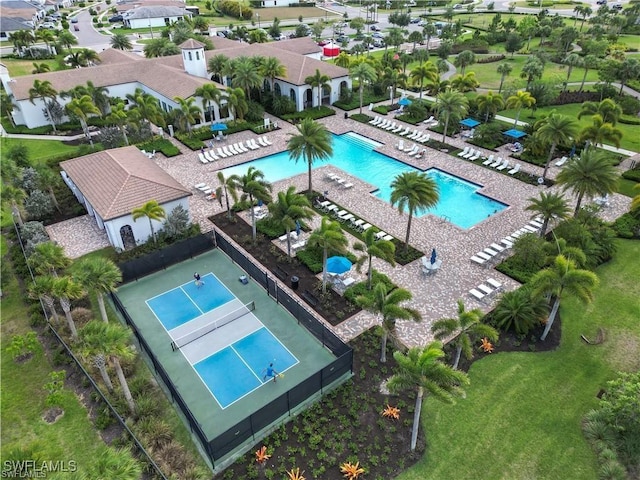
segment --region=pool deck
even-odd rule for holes
[[[434,246],[442,265],[436,274],[424,277],[421,272],[419,260],[405,266],[394,267],[374,258],[374,267],[388,275],[399,286],[409,289],[414,297],[410,304],[422,313],[423,321],[419,323],[400,321],[396,325],[399,339],[408,346],[420,346],[432,340],[431,326],[435,320],[456,316],[458,298],[462,299],[467,307],[489,311],[498,299],[493,298],[487,304],[478,302],[467,292],[490,277],[501,282],[506,290],[516,289],[518,283],[491,268],[484,268],[470,262],[471,256],[527,224],[532,214],[524,210],[529,198],[538,196],[540,191],[561,191],[559,187],[546,188],[527,184],[502,173],[428,147],[426,155],[417,160],[394,148],[402,137],[343,117],[340,111],[337,115],[320,120],[331,132],[338,134],[353,131],[384,144],[377,151],[423,170],[434,167],[483,186],[479,192],[510,206],[466,231],[431,215],[413,219],[410,244],[429,255]],[[266,135],[274,145],[206,164],[199,163],[198,152],[192,152],[176,143],[184,153],[168,159],[159,154],[155,162],[187,188],[192,188],[194,193],[190,200],[190,211],[194,222],[199,223],[203,232],[213,230],[208,217],[224,210],[217,200],[208,200],[192,186],[204,182],[215,188],[219,186],[216,171],[285,150],[287,140],[296,130],[294,126],[273,117],[281,128]],[[313,188],[317,191],[328,191],[330,200],[401,240],[405,239],[408,216],[370,194],[374,187],[334,167],[319,164],[312,174]],[[380,321],[364,310],[331,329],[347,342]],[[599,213],[606,220],[612,220],[629,210],[630,198],[615,193],[609,197],[609,206]],[[307,189],[307,175],[303,174],[274,183],[273,194],[295,185],[300,192]],[[257,137],[251,132],[240,132],[215,145],[227,145]],[[354,185],[347,190],[326,177],[327,172],[338,173]],[[541,176],[542,168],[523,163],[523,170],[535,176]],[[468,145],[462,138],[448,138],[447,143],[463,148]],[[507,151],[493,152],[482,150],[487,155],[505,156]],[[553,166],[548,174],[552,179],[561,169]],[[76,243],[91,244],[89,238],[75,238]],[[400,124],[425,131],[424,126],[415,127],[394,120]],[[314,217],[313,227],[320,225],[320,217]],[[441,135],[431,132],[432,137],[440,139]],[[404,139],[405,146],[411,145],[411,140]],[[570,205],[575,200],[567,193]],[[349,235],[351,245],[356,239]]]

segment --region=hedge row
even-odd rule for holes
[[[623,172],[622,177],[629,180],[636,182],[640,182],[640,168],[635,168],[637,169],[626,170],[628,171]]]
[[[331,116],[336,114],[335,110],[329,107],[325,106],[321,106],[320,108],[314,107],[309,108],[302,111],[289,114],[281,115],[283,119],[292,123],[296,123],[296,122],[306,118],[317,119],[326,117]]]
[[[169,140],[165,139],[156,139],[145,143],[140,145],[139,144],[139,148],[148,152],[154,152],[152,151],[160,152],[167,157],[171,157],[176,156],[180,154],[180,150],[173,144]]]
[[[507,57],[503,54],[499,55],[494,55],[487,57],[483,57],[479,59],[478,59],[476,63],[480,64],[484,64],[497,62],[505,59]]]

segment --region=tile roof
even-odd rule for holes
[[[173,6],[159,5],[152,5],[148,6],[142,6],[128,10],[124,20],[154,18],[165,17],[188,16],[191,14],[183,8]]]
[[[109,220],[130,214],[132,210],[151,200],[155,200],[161,205],[168,202],[189,196],[191,192],[144,155],[134,145],[95,153],[74,159],[61,162],[61,167],[73,181],[103,220]]]
[[[180,43],[179,48],[184,49],[197,49],[205,47],[206,46],[202,43],[190,38],[181,44]]]

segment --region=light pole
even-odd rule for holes
[[[259,30],[261,28],[260,25],[260,16],[257,12],[256,15],[256,17],[258,22],[258,26]]]

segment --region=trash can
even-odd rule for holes
[[[348,112],[344,112],[344,119],[348,119]]]
[[[297,290],[299,286],[299,277],[297,276],[292,276],[290,279],[291,288],[294,290]]]

